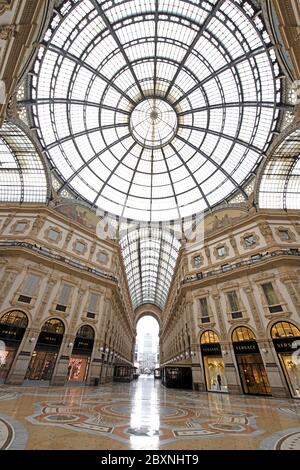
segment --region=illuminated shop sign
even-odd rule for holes
[[[86,350],[91,351],[93,348],[94,339],[88,339],[77,337],[75,340],[74,345],[74,349],[81,350]]]
[[[273,339],[273,341],[275,349],[278,353],[283,352],[288,352],[293,353],[297,348],[297,346],[295,342],[300,341],[300,337],[286,337],[282,338],[277,338]]]
[[[256,341],[243,341],[241,342],[234,342],[233,344],[234,350],[236,354],[248,354],[255,353],[255,354],[259,353],[259,349]]]
[[[63,336],[64,335],[60,334],[45,332],[42,331],[39,336],[38,341],[38,343],[47,345],[60,346]]]
[[[0,324],[0,337],[1,339],[12,340],[20,341],[23,337],[25,329],[24,328],[9,326],[11,325]]]
[[[201,349],[202,355],[206,356],[207,355],[214,355],[221,356],[221,348],[219,343],[211,343],[209,344],[203,344],[201,345]]]

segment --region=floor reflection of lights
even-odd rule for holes
[[[130,424],[130,428],[129,432],[130,436],[130,445],[132,449],[141,449],[154,450],[159,448],[159,431],[160,427],[159,408],[158,388],[151,385],[147,382],[154,379],[152,378],[141,378],[136,386],[131,409]]]

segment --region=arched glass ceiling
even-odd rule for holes
[[[93,205],[126,218],[151,221],[170,220],[196,213],[211,207],[238,191],[243,192],[244,184],[256,169],[269,143],[278,118],[281,99],[280,73],[268,35],[259,16],[250,2],[242,0],[118,0],[111,1],[89,0],[69,0],[63,2],[54,16],[37,56],[32,76],[30,102],[34,123],[43,146],[62,183],[59,192],[68,187]]]
[[[168,293],[179,249],[179,243],[175,237],[167,231],[157,228],[142,227],[129,233],[121,239],[120,244],[122,249],[126,272],[132,301],[134,309],[143,304],[150,303],[154,304],[163,310]]]
[[[300,129],[296,129],[288,134],[272,153],[270,157],[267,161],[263,169],[259,180],[258,195],[259,206],[263,208],[296,209],[300,209]]]
[[[20,202],[44,203],[47,201],[48,187],[46,172],[42,160],[35,147],[25,132],[15,124],[11,122],[5,122],[0,129],[0,201],[9,202]]]

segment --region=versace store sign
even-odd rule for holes
[[[273,339],[273,341],[276,352],[280,353],[287,352],[293,353],[300,345],[300,337],[285,337],[281,338],[277,338]]]
[[[234,342],[233,344],[234,350],[236,354],[255,354],[259,353],[259,349],[256,341],[242,341],[240,342]]]
[[[201,352],[203,356],[207,356],[211,355],[216,356],[222,356],[220,344],[218,343],[208,343],[206,344],[202,344],[201,347]]]

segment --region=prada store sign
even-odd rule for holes
[[[42,331],[39,336],[38,341],[38,343],[45,344],[45,345],[60,346],[63,336],[64,335],[60,334],[45,332]]]
[[[281,338],[274,338],[273,341],[276,352],[280,353],[281,352],[287,352],[292,353],[296,351],[299,348],[300,344],[300,337],[285,337]]]
[[[10,325],[0,324],[0,339],[13,340],[18,341],[22,340],[24,333],[25,328],[15,327]]]
[[[203,344],[201,345],[201,349],[202,355],[206,356],[211,355],[220,356],[222,355],[221,350],[220,344],[218,343],[206,343],[208,344]]]
[[[240,342],[234,342],[233,345],[235,353],[236,354],[255,354],[259,353],[259,349],[256,341],[242,341]]]
[[[91,351],[93,348],[94,339],[89,339],[77,337],[75,340],[74,345],[74,349],[82,350],[86,350]]]

